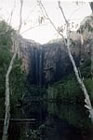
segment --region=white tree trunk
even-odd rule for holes
[[[6,89],[5,94],[5,115],[4,124],[3,133],[2,140],[7,140],[8,138],[8,132],[10,117],[10,95],[9,82],[9,76],[12,69],[13,64],[16,57],[16,52],[13,56],[11,61],[6,75],[5,86]]]
[[[73,57],[70,50],[70,46],[69,33],[68,26],[67,29],[67,48],[69,57],[72,64],[75,75],[80,86],[84,94],[85,98],[85,107],[88,109],[89,113],[89,117],[91,118],[92,124],[93,122],[93,110],[90,99],[88,93],[88,92],[85,85],[83,81],[79,75],[78,69],[77,68]]]
[[[68,32],[70,32],[69,28],[69,24],[65,16],[62,8],[60,4],[60,2],[58,2],[59,9],[60,9],[66,23],[67,30],[66,28],[67,34],[67,43],[65,44],[67,47],[69,57],[72,64],[75,75],[78,82],[84,94],[85,98],[85,107],[88,109],[89,113],[89,117],[91,118],[92,124],[93,122],[93,110],[91,102],[89,97],[88,92],[85,85],[83,81],[79,75],[78,70],[73,57],[70,50],[70,41],[69,36],[70,38],[70,33]]]
[[[85,85],[83,81],[79,75],[78,70],[73,57],[70,50],[70,41],[69,36],[70,38],[70,33],[68,32],[70,32],[69,28],[69,24],[65,16],[62,8],[60,4],[60,2],[58,2],[58,5],[60,9],[66,23],[67,29],[67,43],[65,44],[67,47],[69,57],[72,64],[75,75],[80,86],[84,94],[85,98],[85,107],[88,109],[89,113],[89,117],[91,118],[92,124],[93,122],[93,110],[91,102],[89,97],[88,92]]]
[[[93,42],[92,40],[91,47],[91,75],[93,81]]]
[[[79,75],[79,73],[73,57],[71,53],[70,46],[70,33],[68,32],[70,32],[69,28],[69,24],[66,18],[60,3],[60,1],[58,1],[58,3],[59,9],[60,9],[64,19],[66,23],[66,28],[67,26],[66,30],[67,34],[67,43],[63,35],[58,31],[56,27],[52,21],[49,17],[47,13],[45,8],[40,0],[37,0],[39,4],[43,9],[45,13],[47,18],[50,22],[59,35],[61,36],[65,44],[65,45],[67,48],[68,53],[70,61],[71,61],[75,75],[78,82],[83,92],[85,99],[85,107],[88,109],[89,113],[89,117],[91,118],[92,124],[93,122],[93,110],[90,99],[88,93],[88,92],[85,85],[83,81]]]
[[[8,138],[8,132],[10,120],[10,89],[9,85],[10,81],[9,76],[10,78],[10,73],[11,73],[14,62],[18,51],[18,47],[20,47],[18,45],[14,47],[16,47],[16,49],[10,63],[6,74],[5,81],[5,113],[4,124],[3,131],[2,140],[7,140]],[[20,8],[20,22],[18,32],[19,34],[21,29],[22,23],[22,14],[23,0],[20,0],[21,7]],[[13,41],[14,44],[12,45],[16,45],[15,44]]]
[[[92,40],[91,47],[91,71],[92,81],[93,79],[93,42]],[[90,2],[89,4],[92,11],[92,17],[93,15],[93,2]]]

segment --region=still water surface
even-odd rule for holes
[[[25,118],[33,119],[33,121],[25,121],[25,120],[21,122],[11,122],[10,128],[9,131],[9,140],[93,140],[93,131],[90,119],[88,119],[88,113],[86,110],[83,106],[62,104],[58,104],[54,102],[32,102],[32,103],[26,106],[22,109],[19,109],[20,114],[21,114],[20,116],[22,119]],[[1,122],[1,124],[0,127],[2,124]],[[2,128],[1,126],[0,129]],[[1,132],[1,129],[0,131]],[[0,134],[1,136],[1,133]]]

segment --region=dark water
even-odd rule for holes
[[[83,107],[76,105],[68,105],[58,104],[51,102],[45,102],[47,103],[39,102],[32,102],[32,103],[24,107],[22,112],[22,108],[21,110],[21,118],[35,118],[33,119],[35,120],[26,122],[27,121],[19,122],[11,122],[10,128],[9,131],[9,140],[91,140],[93,139],[92,130],[92,126],[90,121],[88,118],[88,113]],[[2,127],[0,127],[0,129],[2,129]],[[1,136],[2,133],[0,133]],[[0,131],[1,132],[1,130]]]

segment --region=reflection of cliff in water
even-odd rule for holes
[[[88,118],[88,114],[82,106],[76,106],[78,107],[71,105],[67,105],[52,103],[48,103],[48,115],[44,124],[45,124],[45,129],[42,130],[45,131],[45,138],[44,140],[74,140],[74,139],[79,140],[91,140],[92,135],[91,137],[93,130],[92,132],[91,124],[90,120]]]
[[[55,103],[43,102],[42,103],[38,102],[32,102],[32,103],[27,105],[27,107],[23,108],[24,111],[26,115],[25,117],[28,118],[33,119],[33,121],[26,121],[19,123],[15,122],[17,123],[12,122],[10,127],[9,134],[10,132],[9,140],[30,140],[75,140],[91,140],[92,134],[92,129],[90,120],[88,118],[88,114],[83,107],[79,106],[65,105],[61,104],[59,105]],[[23,117],[24,119],[24,116]]]
[[[42,128],[41,132],[43,140],[75,140],[73,139],[79,140],[83,140],[83,137],[80,130],[72,125],[68,123],[68,121],[60,119],[56,116],[49,115],[47,118],[45,123],[43,127]]]

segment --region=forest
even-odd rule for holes
[[[36,24],[29,20],[33,26],[29,28],[25,29],[25,27],[28,21],[29,17],[28,16],[24,23],[23,19],[25,15],[26,9],[24,8],[26,4],[26,0],[17,0],[13,1],[9,0],[11,4],[12,1],[14,6],[13,6],[9,16],[8,20],[4,19],[2,14],[0,14],[1,19],[0,20],[0,140],[75,140],[93,140],[93,2],[81,2],[77,1],[73,2],[68,2],[56,1],[56,8],[59,19],[52,20],[51,15],[49,15],[48,6],[53,9],[53,2],[47,2],[46,6],[43,0],[35,0],[36,4],[33,12],[33,14],[36,9],[36,5],[39,10],[36,15],[32,14],[32,19],[38,19]],[[77,7],[76,12],[77,12],[85,6],[91,11],[89,15],[83,17],[80,23],[75,23],[70,21],[66,12],[68,5]],[[44,41],[45,37],[49,36],[49,41],[45,43],[39,42],[31,38],[34,36],[31,33],[30,39],[26,37],[21,34],[30,30],[35,32],[35,38],[40,38]],[[55,37],[51,39],[46,30],[49,25],[49,31],[50,29],[54,31]],[[17,13],[18,12],[14,9],[19,8],[19,14],[16,18]],[[59,20],[63,20],[61,24],[54,21]],[[43,27],[45,35],[43,37],[40,32],[43,32]],[[5,5],[9,6],[9,3],[4,3],[4,7]],[[39,37],[38,35],[38,28],[40,28]],[[13,23],[13,18],[15,19],[16,23]],[[16,24],[17,28],[12,25]],[[3,8],[0,9],[1,13]],[[29,0],[27,2],[29,6]],[[76,14],[74,12],[72,15]],[[33,7],[33,1],[32,4]]]

